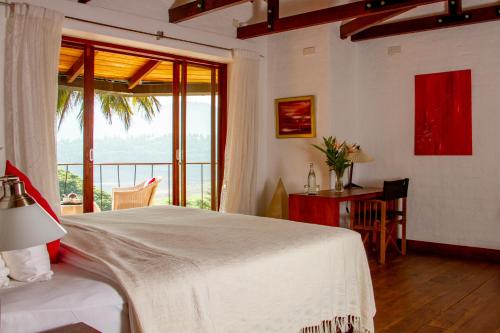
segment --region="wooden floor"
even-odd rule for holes
[[[500,333],[500,264],[495,264],[446,258],[426,255],[409,254],[405,257],[391,257],[384,266],[378,265],[374,260],[370,260],[377,310],[375,321],[375,333],[403,333],[407,332],[430,333],[452,332],[469,333]]]

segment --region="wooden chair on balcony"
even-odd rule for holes
[[[112,188],[112,209],[117,210],[133,208],[147,207],[153,205],[154,201],[155,194],[158,186],[161,181],[161,177],[157,177],[145,181],[139,184],[132,187],[120,188]]]
[[[362,234],[363,243],[379,250],[379,263],[385,264],[386,250],[389,245],[393,245],[400,254],[406,255],[406,233],[407,211],[407,197],[409,178],[392,181],[384,181],[383,195],[380,199],[374,200],[360,200],[351,202],[350,218],[350,228],[359,232]],[[398,232],[398,225],[402,226],[401,246],[398,246],[397,240]]]

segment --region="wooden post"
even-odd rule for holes
[[[172,153],[173,169],[172,173],[173,173],[172,189],[173,197],[172,201],[173,205],[180,205],[180,194],[179,190],[180,182],[180,160],[178,154],[180,148],[179,139],[179,129],[180,97],[180,62],[174,62],[173,65],[173,128],[172,130],[173,134],[172,143],[173,141]]]
[[[217,158],[216,154],[217,150],[217,131],[216,120],[217,116],[216,111],[216,105],[217,83],[216,68],[210,68],[211,72],[211,164],[210,162],[211,170],[211,210],[217,210],[217,195],[216,186],[217,182],[216,180],[217,174],[216,172]]]
[[[83,135],[84,148],[83,165],[83,209],[84,213],[93,212],[94,193],[93,192],[93,141],[94,109],[94,47],[90,45],[85,45],[84,52],[84,96]]]
[[[186,174],[187,170],[186,164],[187,156],[186,148],[187,148],[186,140],[186,136],[187,104],[187,81],[188,77],[187,73],[188,67],[186,62],[182,62],[181,85],[181,112],[180,116],[181,120],[181,147],[180,151],[181,167],[181,205],[186,207],[187,201],[187,190],[186,186],[187,176]]]

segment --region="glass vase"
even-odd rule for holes
[[[343,180],[344,174],[343,170],[342,172],[335,171],[335,186],[334,188],[335,192],[340,193],[344,192],[344,184]]]

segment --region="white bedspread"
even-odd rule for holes
[[[112,276],[122,287],[127,295],[137,330],[144,332],[188,333],[193,332],[243,333],[248,332],[288,333],[309,332],[336,332],[337,327],[344,333],[348,323],[354,325],[354,332],[373,332],[373,320],[375,309],[370,273],[363,245],[358,234],[349,230],[256,217],[212,212],[175,207],[158,206],[149,208],[66,217],[62,220],[69,233],[63,240],[66,247],[106,266]]]

